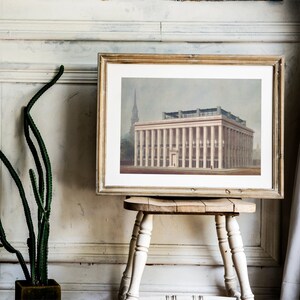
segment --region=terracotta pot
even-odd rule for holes
[[[19,280],[15,282],[15,300],[61,300],[61,288],[59,284],[54,280],[53,279],[49,279],[49,284],[46,286],[33,286],[29,284],[26,280]]]

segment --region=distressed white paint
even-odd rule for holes
[[[102,40],[107,41],[123,40],[124,41],[172,41],[215,42],[296,42],[299,38],[300,26],[300,22],[293,22],[289,23],[283,22],[261,23],[260,21],[238,23],[234,22],[207,22],[203,21],[191,22],[183,21],[179,22],[169,21],[149,21],[145,22],[139,21],[92,21],[88,20],[80,21],[42,20],[38,22],[34,20],[0,20],[1,29],[0,34],[1,39],[16,40],[20,39],[43,40],[78,40],[79,35],[81,40],[94,41]]]
[[[30,196],[28,176],[25,172],[32,163],[21,132],[20,109],[45,81],[51,78],[59,64],[65,64],[66,70],[61,81],[44,96],[34,109],[33,113],[48,146],[54,173],[54,199],[51,219],[50,266],[50,275],[62,284],[63,300],[96,299],[111,299],[117,292],[125,262],[135,214],[122,209],[122,197],[95,197],[95,159],[97,52],[228,54],[286,55],[286,125],[289,142],[286,148],[287,187],[285,203],[289,203],[296,152],[293,145],[297,145],[299,112],[299,53],[300,31],[299,26],[300,4],[296,1],[288,0],[276,2],[262,1],[199,2],[177,1],[136,1],[62,0],[42,1],[0,0],[0,55],[1,147],[12,160],[26,181],[25,185]],[[141,299],[176,299],[198,299],[200,295],[224,295],[223,274],[213,219],[181,216],[156,217],[148,260],[151,265],[146,265],[140,291]],[[279,202],[257,202],[258,213],[238,218],[248,260],[251,288],[257,299],[276,299],[280,285],[281,267],[277,267],[279,261]],[[25,230],[18,215],[22,212],[16,190],[1,166],[1,192],[0,207],[9,238],[24,249]],[[13,299],[12,288],[16,277],[21,279],[22,275],[18,265],[6,263],[0,265],[0,299]],[[1,250],[0,257],[2,261],[12,261],[14,257]],[[283,226],[283,241],[287,232]]]

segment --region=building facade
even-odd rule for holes
[[[200,168],[223,169],[253,166],[253,141],[254,131],[246,126],[246,121],[243,120],[218,106],[217,108],[201,109],[185,111],[171,112],[164,112],[162,120],[145,122],[136,122],[134,128],[134,165],[142,167],[160,167],[164,168],[168,167],[183,168]]]

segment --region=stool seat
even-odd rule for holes
[[[254,213],[256,209],[256,204],[239,199],[231,198],[179,198],[173,199],[161,197],[130,197],[124,200],[124,208],[138,212],[136,218],[130,243],[127,265],[122,277],[119,291],[118,300],[139,300],[139,288],[144,268],[146,264],[148,251],[150,244],[153,225],[153,215],[158,214],[167,214],[176,215],[183,214],[206,215],[215,215],[216,232],[218,239],[220,252],[224,265],[224,279],[227,295],[230,299],[255,300],[249,282],[246,258],[243,247],[243,244],[238,224],[235,217],[241,213]],[[241,294],[237,289],[235,272],[236,273],[240,284]],[[212,299],[225,299],[222,297],[215,297]]]
[[[200,200],[199,199],[175,199],[177,200],[161,198],[145,197],[131,197],[124,200],[124,208],[128,210],[139,211],[155,214],[210,214],[214,215],[219,214],[221,215],[226,214],[254,213],[256,209],[256,204],[251,202],[247,202],[243,200],[239,199],[229,198],[204,198]]]

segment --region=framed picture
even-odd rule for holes
[[[106,194],[193,197],[224,197],[283,198],[283,70],[284,64],[282,56],[217,56],[187,55],[99,54],[97,169],[97,194]]]

